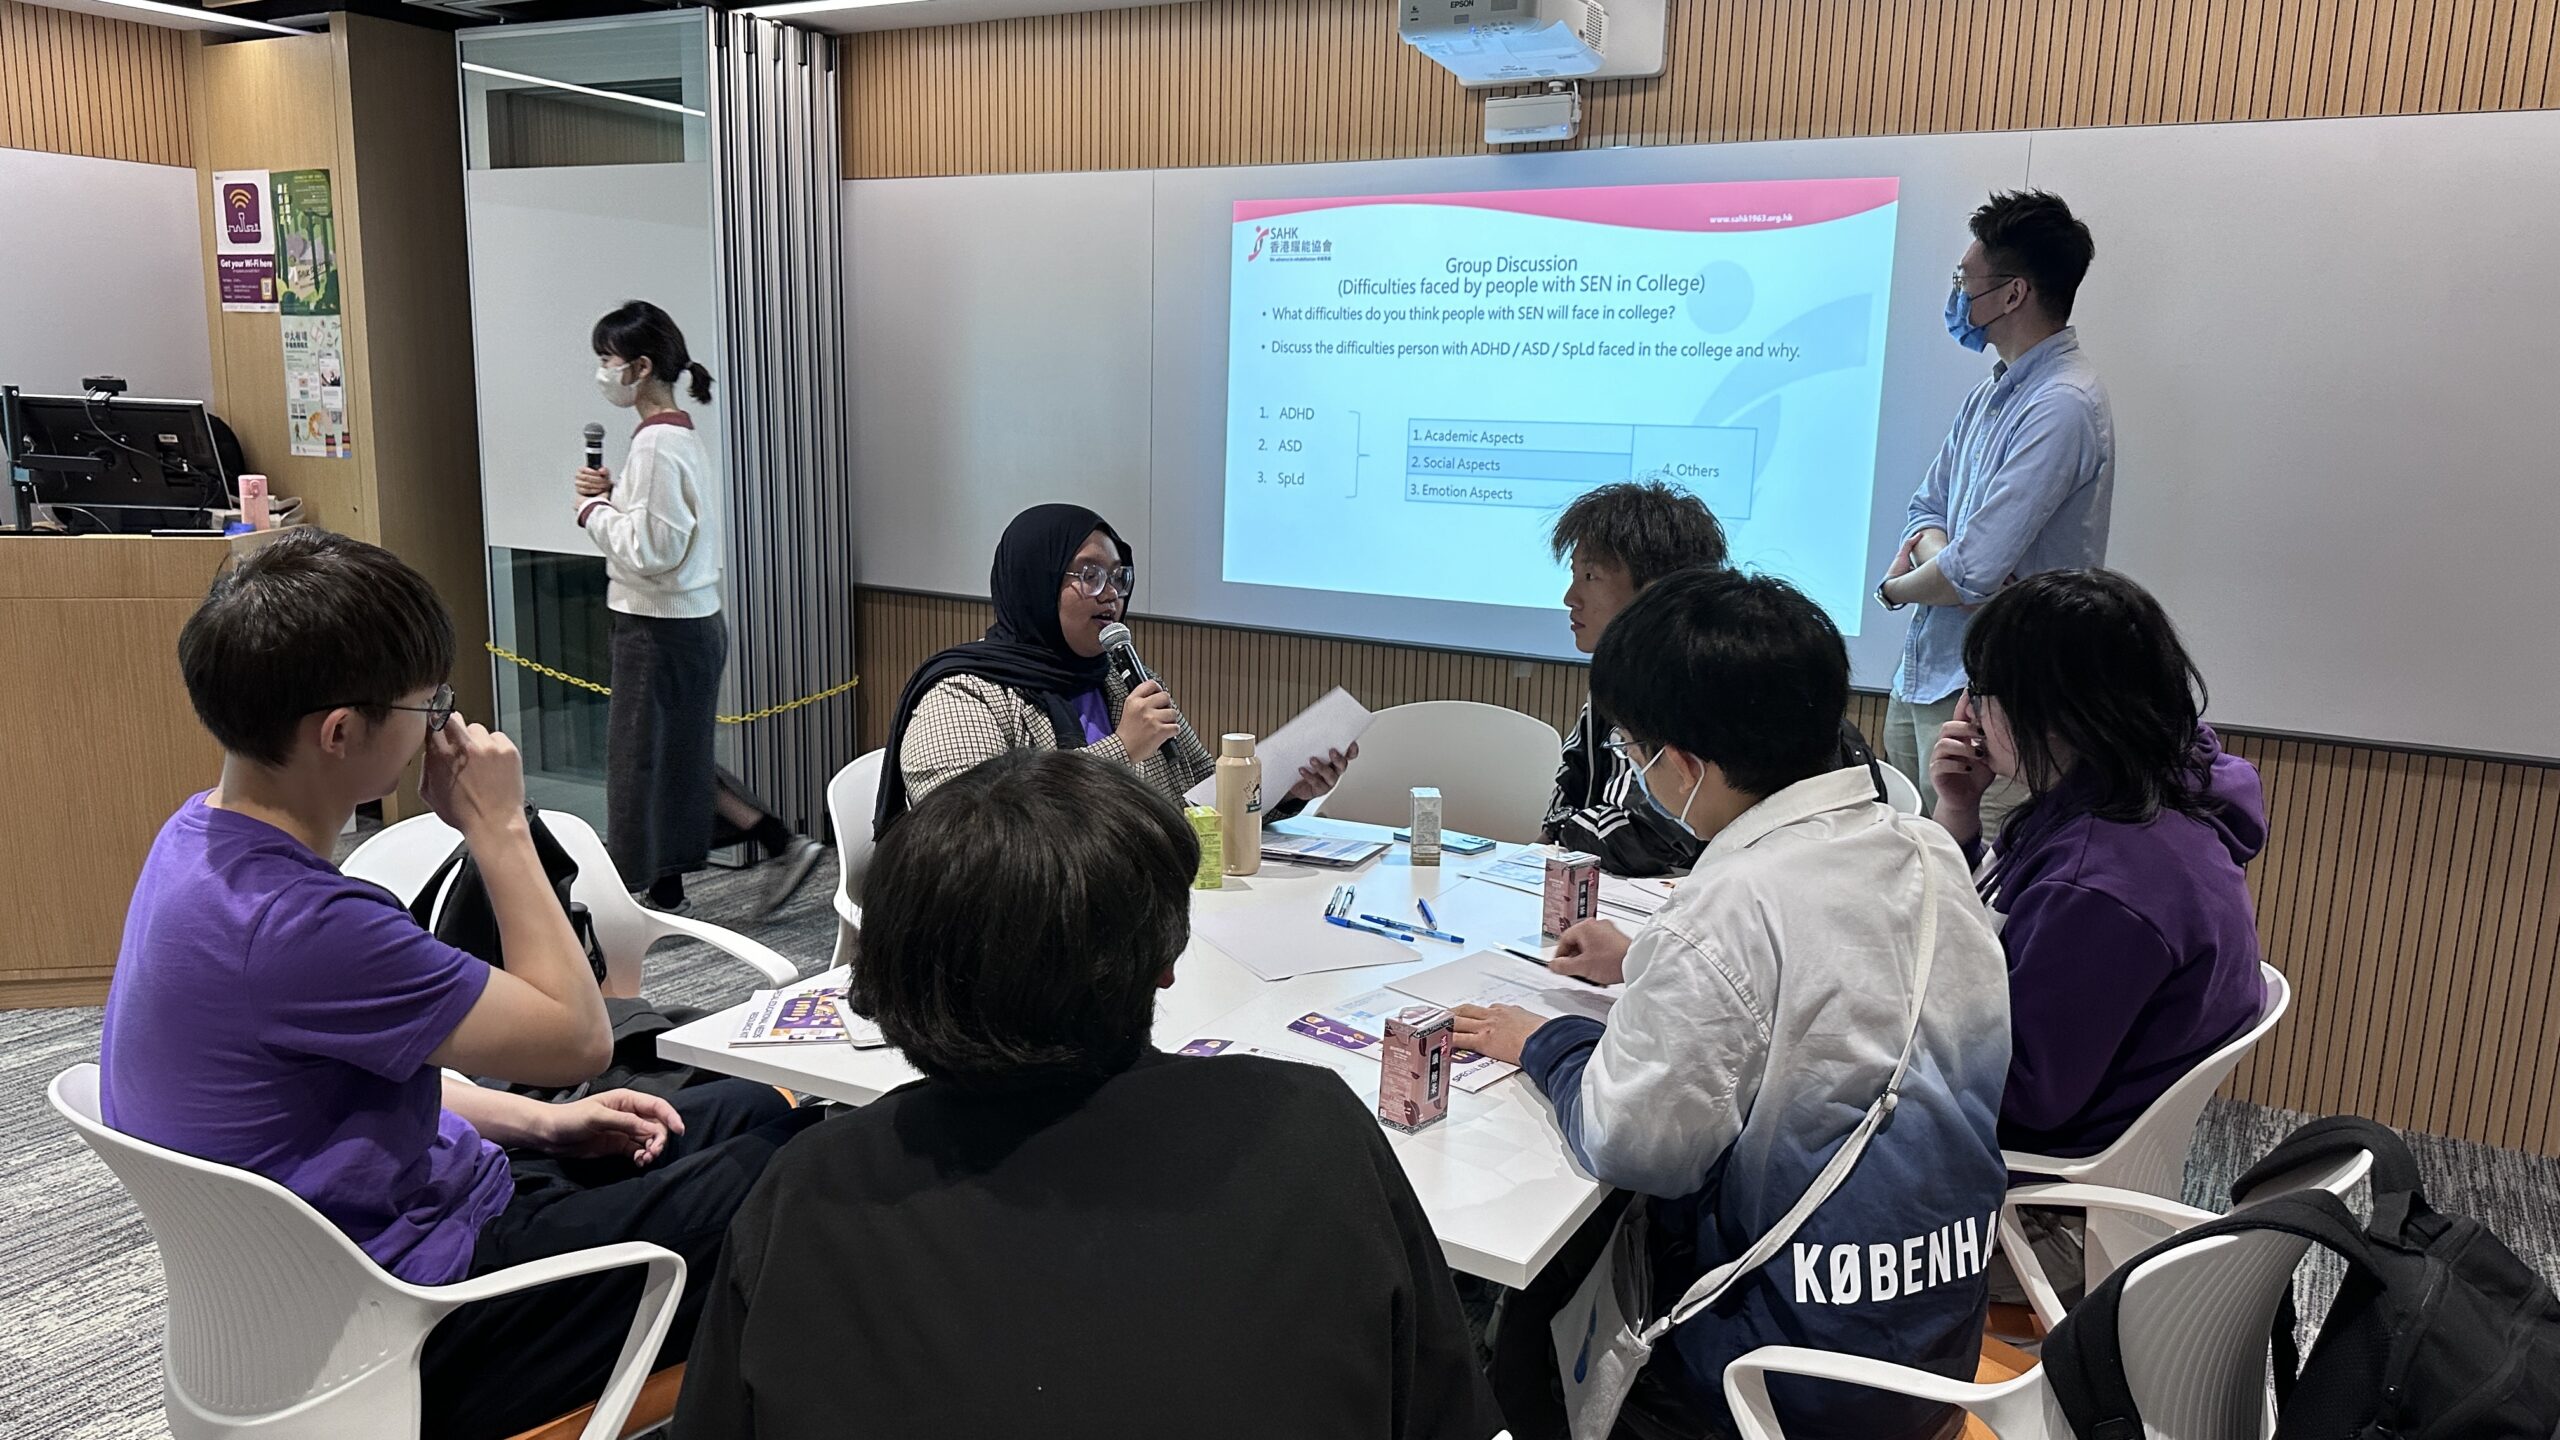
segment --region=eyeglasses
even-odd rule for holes
[[[1633,763],[1632,749],[1639,744],[1621,730],[1613,727],[1603,742],[1605,748],[1623,762]]]
[[[1064,578],[1077,592],[1090,598],[1098,598],[1109,590],[1125,597],[1133,592],[1135,573],[1133,565],[1106,567],[1096,563],[1089,563],[1068,572]]]
[[[342,708],[372,708],[423,713],[428,717],[427,728],[429,733],[436,733],[442,730],[456,709],[455,693],[449,684],[440,684],[426,705],[416,706],[360,701],[337,702],[316,708],[321,711]]]
[[[1951,288],[1967,295],[1967,299],[1979,299],[1983,295],[1990,293],[1990,287],[1980,291],[1966,291],[1966,285],[1969,278],[1960,268],[1951,275]],[[2012,274],[1990,274],[1978,278],[1988,282],[2004,283],[2025,277]]]

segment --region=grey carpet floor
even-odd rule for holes
[[[59,1070],[96,1057],[101,1011],[93,1008],[0,1013],[0,1118],[8,1158],[0,1173],[0,1410],[0,1440],[120,1440],[166,1436],[157,1350],[163,1289],[157,1255],[139,1214],[109,1173],[49,1108],[44,1089]],[[2438,1208],[2482,1219],[2547,1275],[2560,1274],[2560,1162],[2450,1140],[2412,1136],[2422,1172]],[[701,918],[749,933],[813,974],[828,963],[835,938],[832,861],[822,864],[787,909],[769,923],[747,921],[763,878],[754,872],[715,872],[692,887]],[[2191,1157],[2187,1185],[2190,1203],[2221,1210],[2230,1181],[2307,1116],[2218,1099],[2208,1111]],[[662,946],[648,964],[649,993],[662,1001],[717,1008],[744,998],[754,973],[701,945]],[[2306,1324],[2324,1310],[2336,1273],[2316,1260],[2304,1270],[2301,1295]]]

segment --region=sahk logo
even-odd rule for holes
[[[234,183],[224,187],[223,204],[226,233],[231,242],[237,244],[254,244],[263,239],[263,217],[257,186],[245,183]]]
[[[1267,227],[1257,225],[1254,245],[1247,257],[1248,261],[1262,258],[1267,250],[1273,262],[1294,261],[1329,261],[1332,257],[1332,242],[1328,239],[1319,239],[1302,236],[1298,226]]]

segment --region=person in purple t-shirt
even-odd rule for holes
[[[2108,570],[2052,571],[2010,584],[1973,616],[1963,651],[1969,687],[1930,755],[1937,819],[1977,862],[1985,897],[1999,916],[2010,981],[2013,1040],[1999,1133],[2004,1148],[2073,1158],[2098,1153],[2197,1063],[2258,1020],[2264,1000],[2260,950],[2243,868],[2263,847],[2267,826],[2260,780],[2249,762],[2226,753],[2201,718],[2203,684],[2163,607],[2134,581]],[[2029,793],[1986,857],[1978,814],[1982,795],[1994,776],[2018,779]]]
[[[779,1145],[817,1117],[770,1088],[734,1080],[687,1090],[677,1103],[619,1090],[556,1106],[443,1076],[442,1069],[539,1086],[577,1086],[609,1063],[612,1043],[599,989],[531,845],[520,758],[509,740],[453,714],[451,617],[426,580],[384,550],[317,529],[284,535],[220,577],[181,635],[178,655],[194,710],[226,751],[218,786],[189,800],[159,833],[136,885],[107,1007],[101,1057],[103,1118],[125,1134],[272,1178],[305,1199],[395,1276],[435,1286],[542,1257],[633,1238],[668,1246],[706,1275],[731,1215]],[[459,1308],[432,1333],[422,1358],[425,1435],[506,1436],[591,1401],[600,1391],[639,1295],[638,1272],[625,1271]],[[328,857],[357,804],[389,794],[423,746],[422,798],[463,836],[488,885],[508,965],[501,971],[428,935],[386,890],[340,874]],[[691,1286],[662,1353],[683,1355],[700,1302]]]

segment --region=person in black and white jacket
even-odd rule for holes
[[[1726,567],[1727,541],[1720,522],[1697,496],[1659,481],[1605,484],[1581,495],[1560,514],[1550,538],[1554,558],[1568,565],[1572,579],[1563,597],[1576,646],[1585,656],[1594,653],[1609,622],[1652,582],[1683,569]],[[1553,798],[1542,826],[1541,840],[1599,857],[1608,874],[1657,877],[1693,867],[1702,846],[1641,800],[1632,771],[1606,747],[1610,720],[1587,701],[1564,745]],[[1840,766],[1873,768],[1874,753],[1854,726],[1844,722]]]

